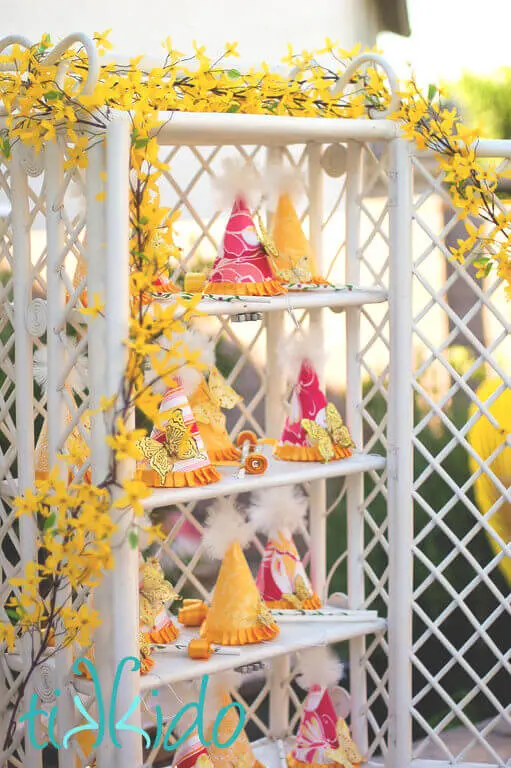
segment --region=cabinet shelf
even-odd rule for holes
[[[234,654],[215,654],[207,661],[190,660],[185,651],[170,648],[166,651],[155,651],[153,657],[155,664],[151,672],[141,677],[141,691],[148,691],[182,681],[189,680],[226,670],[256,663],[315,646],[329,644],[386,630],[386,621],[378,618],[355,620],[352,616],[346,620],[340,619],[335,622],[310,622],[306,616],[302,621],[281,624],[279,635],[271,641],[250,645],[227,648],[239,652]],[[183,643],[198,635],[197,631],[182,629],[177,643]],[[75,686],[85,694],[90,687],[90,683],[75,678]]]
[[[362,472],[383,470],[387,461],[381,455],[356,453],[351,457],[326,463],[316,462],[285,462],[270,457],[268,470],[262,475],[246,475],[242,478],[237,477],[239,467],[229,467],[219,468],[222,479],[218,482],[203,486],[191,488],[166,488],[154,489],[151,495],[142,502],[145,509],[153,509],[174,504],[199,501],[225,495],[231,495],[274,487],[296,484],[308,481],[353,475]]]
[[[357,307],[367,304],[383,303],[389,298],[387,292],[381,289],[368,287],[354,288],[347,286],[337,286],[333,288],[323,288],[317,287],[298,292],[289,292],[285,295],[268,297],[238,297],[228,296],[216,297],[212,295],[205,296],[199,303],[197,307],[198,311],[212,316],[225,315],[234,315],[248,313],[267,313],[282,310],[301,309],[329,308],[334,312],[341,312],[350,307]],[[173,295],[166,299],[159,299],[158,303],[165,306],[173,302]]]

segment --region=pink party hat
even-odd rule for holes
[[[292,535],[304,522],[307,509],[307,499],[295,486],[261,491],[254,495],[249,511],[251,520],[255,528],[269,536],[256,580],[256,584],[263,599],[269,608],[280,609],[302,609],[309,610],[321,607],[321,601],[313,590],[294,542]]]
[[[326,461],[345,458],[351,456],[354,445],[349,432],[335,406],[328,401],[320,385],[314,362],[314,338],[304,339],[301,335],[297,340],[294,364],[298,366],[298,374],[292,393],[289,410],[280,439],[274,450],[274,455],[279,459],[291,461]]]
[[[142,457],[137,470],[137,476],[152,487],[179,487],[205,485],[220,480],[221,476],[211,463],[202,439],[194,416],[188,400],[181,385],[177,384],[164,394],[159,409],[164,418],[164,425],[162,429],[154,426],[150,437],[146,437],[136,443]]]
[[[299,684],[308,691],[294,746],[287,758],[288,768],[324,768],[338,766],[344,768],[357,768],[363,761],[358,750],[351,740],[348,728],[343,718],[349,713],[349,694],[336,684],[343,672],[343,666],[328,648],[318,647],[300,654],[300,666],[302,673],[298,680]]]
[[[205,292],[214,294],[270,296],[285,293],[285,289],[275,275],[270,264],[267,253],[256,230],[254,222],[243,197],[238,195],[235,200],[220,248],[219,253],[215,261]]]

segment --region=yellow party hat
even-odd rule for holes
[[[304,233],[298,215],[288,193],[280,195],[273,221],[272,237],[276,251],[273,261],[273,267],[281,281],[286,284],[306,284],[329,285],[328,281],[320,275],[312,248]]]
[[[204,535],[204,543],[207,550],[212,557],[222,560],[209,611],[201,629],[201,634],[211,642],[226,645],[240,645],[270,640],[278,634],[279,630],[264,602],[261,597],[243,552],[243,547],[247,545],[253,535],[252,526],[243,519],[237,510],[231,498],[220,498],[210,508]]]
[[[227,383],[216,367],[212,366],[208,381],[203,377],[194,392],[188,396],[199,430],[212,464],[221,465],[239,464],[241,457],[241,451],[234,445],[229,437],[226,427],[226,419],[220,408],[232,409],[243,399]]]
[[[215,768],[261,768],[265,768],[254,755],[250,742],[243,727],[240,728],[240,721],[238,711],[238,705],[234,705],[229,690],[239,686],[241,675],[232,670],[211,676],[208,681],[204,712],[205,737],[208,744],[208,754]],[[238,730],[239,732],[232,744],[226,746]],[[217,725],[214,742],[212,737],[216,722]]]

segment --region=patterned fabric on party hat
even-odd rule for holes
[[[273,265],[274,271],[284,284],[312,284],[326,285],[330,284],[319,273],[313,251],[304,233],[294,206],[288,194],[282,194],[279,198],[273,222],[272,238],[276,249],[276,254]]]
[[[266,252],[262,245],[249,210],[242,197],[236,197],[221,245],[208,282],[205,288],[205,293],[233,295],[278,295],[286,291],[275,277]]]
[[[345,669],[334,654],[328,647],[317,647],[301,653],[299,660],[299,668],[301,673],[297,678],[298,684],[308,692],[304,704],[303,712],[293,748],[287,758],[288,768],[327,768],[333,766],[341,768],[357,768],[363,761],[349,734],[349,730],[343,718],[349,714],[349,693],[335,685]]]
[[[279,459],[293,461],[327,461],[351,456],[354,445],[348,430],[334,405],[328,402],[321,388],[317,374],[310,360],[304,359],[301,364],[299,375],[292,394],[289,413],[286,419],[280,440],[274,450],[274,455]]]
[[[150,642],[164,644],[173,642],[180,632],[172,621],[166,609],[165,604],[178,596],[170,582],[166,580],[160,564],[156,558],[149,558],[145,562],[140,554],[139,575],[139,606],[140,628]]]
[[[149,438],[144,438],[136,443],[142,456],[137,472],[137,476],[152,487],[177,487],[205,485],[222,479],[217,470],[212,466],[200,434],[188,400],[181,386],[177,385],[166,392],[160,405],[160,411],[165,417],[165,425],[163,429],[154,427]]]
[[[177,748],[174,765],[174,768],[212,768],[212,763],[208,756],[208,752],[205,746],[202,744],[196,731]]]
[[[221,746],[227,743],[239,726],[239,714],[233,705],[225,713],[218,725],[216,736],[217,746],[213,743],[208,748],[208,754],[215,768],[252,768],[264,768],[254,755],[248,738],[243,727],[233,743],[228,746]],[[228,692],[224,691],[220,696],[216,712],[232,704],[232,700]],[[212,740],[213,723],[206,730],[206,741]]]
[[[204,542],[206,549],[212,557],[222,560],[209,611],[201,629],[201,634],[211,642],[226,645],[240,645],[269,640],[276,636],[280,631],[260,595],[244,554],[242,547],[247,545],[252,536],[252,527],[242,519],[231,498],[217,500],[211,507],[204,533]]]
[[[291,534],[304,524],[308,505],[306,497],[295,487],[286,486],[281,488],[263,490],[253,495],[249,511],[251,520],[255,528],[269,537],[256,579],[256,584],[267,606],[274,609],[296,609],[311,610],[321,607],[321,601],[313,590]]]
[[[261,595],[269,608],[280,609],[302,609],[309,610],[321,607],[321,600],[313,591],[304,567],[291,535],[288,530],[281,530],[277,536],[269,540],[264,551],[263,559],[256,578],[256,584]]]
[[[220,408],[233,409],[242,399],[227,383],[216,367],[212,366],[208,382],[203,377],[194,393],[189,396],[190,404],[211,462],[217,465],[230,465],[239,463],[242,453],[234,445],[230,439],[226,429],[226,419]]]

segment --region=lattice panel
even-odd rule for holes
[[[41,174],[28,176],[28,216],[26,225],[30,246],[30,268],[26,294],[28,303],[23,309],[26,320],[26,327],[31,334],[34,357],[34,374],[48,380],[47,350],[48,334],[55,333],[64,351],[64,367],[58,374],[58,386],[62,391],[68,417],[57,440],[63,449],[69,437],[80,435],[85,444],[89,442],[88,430],[79,421],[89,406],[87,372],[87,327],[77,310],[86,304],[85,231],[85,180],[76,171],[64,170],[58,197],[58,209],[63,235],[60,251],[56,256],[56,279],[60,282],[65,304],[59,326],[46,328],[47,307],[44,303],[47,297],[48,269],[47,208],[47,177],[41,165]],[[10,169],[2,165],[0,171],[1,218],[0,223],[0,256],[2,260],[0,331],[2,342],[2,356],[0,362],[0,431],[1,463],[0,480],[2,484],[0,503],[1,533],[0,566],[0,618],[6,620],[5,602],[18,589],[8,586],[8,579],[22,574],[21,552],[23,544],[23,534],[11,508],[12,496],[25,489],[18,487],[19,460],[16,427],[16,377],[25,375],[26,371],[16,364],[13,295],[13,276],[17,268],[13,255],[12,191]],[[48,470],[48,431],[46,387],[44,383],[34,385],[33,400],[25,403],[26,408],[33,408],[33,441],[35,448],[35,470],[42,473]],[[16,667],[10,657],[2,655],[0,674],[0,720],[6,721],[18,687]],[[25,758],[21,745],[10,759],[9,766],[25,765]],[[39,674],[37,688],[42,698],[52,693]],[[82,477],[90,465],[88,461],[73,473],[77,480]],[[85,594],[78,593],[73,598],[78,602],[85,600]]]
[[[509,386],[509,310],[503,297],[503,287],[492,273],[485,282],[475,276],[476,269],[471,264],[478,254],[473,253],[464,266],[451,261],[449,249],[465,231],[431,158],[419,156],[414,159],[415,179],[414,223],[414,349],[416,361],[413,383],[415,395],[415,499],[414,678],[413,718],[416,757],[507,766],[511,728],[509,635],[511,630],[510,590],[502,569],[511,553],[501,521],[509,516],[509,481],[491,467],[508,443],[506,420],[501,408],[502,444],[490,455],[480,457],[470,444],[470,430],[485,415],[499,428],[488,409]],[[496,489],[496,502],[481,510],[474,495],[477,477],[486,475]],[[485,404],[477,394],[482,378],[498,378],[495,394]],[[470,455],[476,468],[469,466]]]

